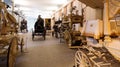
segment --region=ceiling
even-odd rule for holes
[[[41,10],[55,10],[55,8],[57,8],[59,7],[66,2],[66,0],[20,0],[18,1],[18,0],[14,0],[16,6],[17,5],[21,7],[26,7],[26,8],[36,8]],[[51,9],[50,9],[51,8]],[[53,8],[53,9],[52,9]]]
[[[44,17],[50,17],[53,12],[57,10],[61,7],[63,6],[61,5],[63,5],[69,1],[72,1],[70,0],[3,0],[10,4],[12,3],[9,1],[14,1],[14,3],[16,7],[15,6],[15,11],[20,11],[26,16],[35,16],[35,17],[39,14],[40,14]],[[88,6],[95,8],[103,8],[103,1],[105,0],[78,0],[84,3]]]
[[[7,4],[11,5],[12,3],[12,1],[14,1],[15,7],[15,11],[20,11],[26,16],[35,16],[39,14],[40,14],[44,17],[50,17],[52,13],[60,8],[61,6],[71,0],[4,0]]]
[[[35,16],[39,14],[40,14],[44,17],[50,17],[52,13],[56,10],[58,10],[61,6],[71,0],[14,0],[15,6],[16,4],[16,9],[14,10],[21,10],[25,15],[29,16],[33,15],[31,16]],[[94,8],[103,8],[103,1],[105,0],[78,0],[84,3],[88,6],[90,6]]]
[[[93,8],[103,8],[103,4],[104,2],[103,1],[105,0],[79,0],[79,1],[84,3],[88,6],[92,7]]]
[[[15,5],[15,7],[16,5],[15,10],[19,10],[23,12],[23,14],[25,14],[27,16],[32,16],[30,15],[34,16],[38,16],[36,15],[40,14],[44,17],[50,17],[53,12],[58,9],[69,0],[14,0]]]

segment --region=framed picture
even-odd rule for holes
[[[51,19],[49,18],[45,18],[45,24],[46,30],[51,30]]]

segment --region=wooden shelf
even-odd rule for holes
[[[80,48],[82,46],[69,46],[69,48]]]

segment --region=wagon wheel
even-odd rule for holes
[[[15,62],[18,50],[18,41],[17,37],[15,37],[11,40],[10,45],[8,49],[7,60],[7,67],[14,67]]]
[[[67,29],[64,33],[64,36],[67,44],[70,46],[72,45],[71,35],[69,31]]]
[[[21,51],[22,52],[23,52],[24,40],[22,37],[20,45]]]
[[[34,40],[34,31],[32,29],[32,40]]]
[[[45,41],[46,36],[45,38],[45,32],[43,32],[42,35]]]
[[[45,41],[46,38],[45,35],[43,35]]]
[[[92,67],[91,63],[89,59],[86,54],[79,50],[79,52],[78,50],[75,54],[75,67]]]
[[[68,30],[68,35],[67,33],[68,37],[67,42],[69,46],[72,46],[72,40],[73,42],[71,35],[71,34]]]
[[[44,30],[43,35],[45,41],[46,38],[46,30]]]
[[[32,34],[32,40],[34,40],[34,34]]]

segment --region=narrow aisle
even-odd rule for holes
[[[35,41],[32,41],[30,32],[28,35],[27,33],[27,45],[24,46],[26,53],[20,54],[19,55],[17,58],[16,63],[16,67],[73,67],[74,63],[74,55],[76,51],[77,50],[71,49],[69,49],[67,45],[64,44],[59,42],[59,39],[57,39],[47,35],[46,40],[44,41],[41,36],[37,36],[35,37]],[[27,46],[27,50],[26,48]]]

